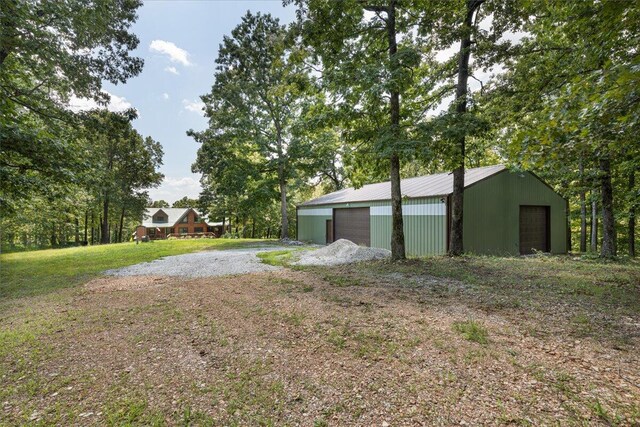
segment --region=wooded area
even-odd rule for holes
[[[123,83],[142,72],[143,61],[129,54],[138,44],[138,38],[128,31],[142,2],[134,1],[104,2],[94,7],[86,7],[85,2],[77,0],[57,2],[27,2],[11,0],[2,3],[0,19],[0,208],[2,231],[2,246],[7,249],[118,242],[126,241],[130,230],[139,220],[148,200],[147,188],[159,184],[163,177],[157,170],[162,161],[162,145],[150,137],[143,137],[131,126],[138,113],[133,109],[119,113],[102,110],[79,112],[69,108],[69,100],[75,96],[93,100],[105,106],[110,97],[101,89],[102,82]]]
[[[294,205],[325,192],[389,179],[392,183],[392,258],[404,259],[401,178],[445,171],[454,172],[450,254],[462,254],[464,168],[502,163],[535,172],[569,201],[573,250],[611,257],[621,253],[635,256],[636,220],[640,189],[635,176],[639,162],[640,10],[635,2],[585,0],[577,2],[466,0],[439,2],[423,0],[287,0],[283,3],[296,9],[297,21],[285,26],[269,15],[248,12],[219,48],[212,90],[202,96],[209,128],[187,132],[201,144],[192,171],[202,174],[203,193],[198,204],[214,219],[228,218],[258,236],[279,230],[282,238],[295,236]],[[160,182],[161,145],[132,130],[133,113],[75,113],[66,106],[72,94],[105,102],[101,81],[122,82],[140,73],[143,61],[128,54],[139,42],[129,30],[140,2],[112,1],[114,7],[85,8],[80,0],[45,3],[12,1],[2,3],[0,58],[0,187],[3,246],[87,241],[96,242],[122,241],[129,221],[137,220],[148,200],[145,190]]]

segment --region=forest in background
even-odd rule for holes
[[[284,2],[297,10],[297,21],[285,26],[272,16],[248,12],[220,46],[211,91],[203,96],[208,128],[188,133],[201,144],[192,171],[202,174],[203,192],[197,204],[214,218],[229,218],[244,237],[263,237],[277,230],[282,238],[295,236],[295,205],[312,197],[349,186],[391,180],[394,218],[393,257],[404,257],[399,179],[444,171],[454,172],[452,255],[464,252],[461,243],[463,169],[499,163],[537,173],[571,203],[572,251],[600,253],[604,257],[635,253],[637,207],[640,196],[635,172],[639,163],[640,8],[633,2],[587,0],[579,2],[460,0],[437,2],[422,0],[348,0],[344,1],[290,0]],[[149,200],[145,190],[160,182],[161,145],[131,129],[134,112],[119,114],[101,112],[73,113],[65,105],[72,94],[105,102],[101,81],[123,82],[140,73],[143,61],[128,54],[139,42],[129,31],[139,2],[115,2],[119,8],[84,10],[78,0],[54,3],[9,2],[13,10],[0,16],[2,39],[0,47],[0,207],[2,211],[2,245],[57,245],[78,239],[104,243],[124,240]],[[130,176],[125,172],[141,149],[152,167]]]

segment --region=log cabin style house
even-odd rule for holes
[[[210,222],[206,216],[202,215],[192,208],[147,208],[143,217],[141,224],[136,227],[135,236],[139,241],[146,236],[151,240],[164,239],[171,237],[220,237],[228,226],[223,226],[223,222]]]

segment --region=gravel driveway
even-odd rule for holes
[[[105,271],[106,275],[121,276],[178,276],[194,278],[229,275],[233,275],[277,270],[281,268],[262,263],[256,255],[257,252],[287,249],[283,247],[258,247],[245,249],[199,252],[174,256],[170,256],[149,262],[142,263],[121,268]]]

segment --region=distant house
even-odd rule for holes
[[[137,226],[135,234],[139,240],[146,235],[152,240],[159,239],[164,239],[170,237],[220,237],[224,232],[222,222],[210,222],[207,217],[202,215],[192,208],[146,208],[141,224]]]

